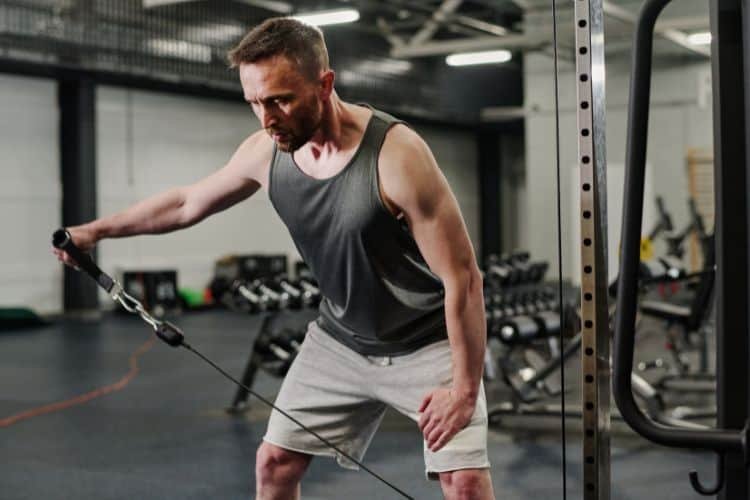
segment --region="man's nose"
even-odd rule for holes
[[[267,129],[275,124],[277,120],[276,119],[275,115],[266,108],[262,106],[259,112],[259,117],[262,125],[264,129]]]

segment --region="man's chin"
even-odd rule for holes
[[[289,141],[276,141],[276,145],[279,150],[286,153],[291,153],[297,150],[300,146],[296,144]]]

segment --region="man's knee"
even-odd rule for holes
[[[446,499],[453,500],[484,500],[494,498],[491,482],[488,470],[484,469],[469,469],[443,473],[440,474],[441,485]]]
[[[311,459],[310,455],[305,454],[285,449],[269,443],[263,442],[258,448],[256,456],[256,480],[260,485],[267,484],[295,484],[300,481]]]

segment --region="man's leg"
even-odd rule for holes
[[[368,360],[332,338],[312,321],[301,348],[285,378],[276,400],[277,406],[315,432],[357,459],[361,459],[386,410],[386,405],[374,399],[369,390],[370,380],[366,371],[370,364]],[[262,500],[299,498],[299,483],[313,455],[335,457],[340,465],[351,468],[351,464],[328,446],[277,411],[272,411],[263,443],[258,450],[256,473],[258,498]]]
[[[490,464],[487,451],[487,411],[483,383],[480,388],[472,417],[469,423],[461,430],[442,448],[434,453],[424,442],[425,471],[429,479],[439,479],[446,499],[494,499],[489,470]],[[452,354],[449,342],[445,340],[424,347],[412,353],[392,358],[390,363],[383,366],[374,365],[368,378],[377,382],[376,394],[379,399],[416,422],[421,418],[418,410],[424,396],[437,387],[449,387],[452,383]]]
[[[489,469],[466,469],[439,473],[440,482],[445,500],[495,500]]]
[[[291,500],[300,498],[300,481],[311,460],[311,455],[288,450],[264,441],[258,448],[256,459],[256,500]]]

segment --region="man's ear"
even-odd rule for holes
[[[327,101],[330,97],[333,92],[335,77],[335,72],[329,69],[321,73],[320,80],[320,96],[322,100]]]

